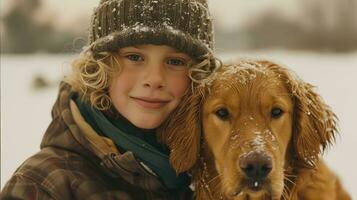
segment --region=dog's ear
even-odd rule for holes
[[[286,82],[292,95],[294,103],[294,117],[292,141],[293,149],[297,166],[312,168],[316,167],[316,162],[319,158],[320,154],[325,150],[328,145],[334,142],[337,131],[337,117],[330,108],[323,100],[320,95],[316,93],[312,85],[303,81],[293,74],[288,74]]]
[[[170,150],[170,162],[173,167],[176,171],[178,173],[186,171],[192,167],[195,163],[199,155],[200,148],[201,128],[201,111],[203,96],[203,89],[197,88],[193,93],[190,89],[187,93],[183,98],[180,104],[172,113],[166,121],[159,127],[158,132],[158,140],[168,146]]]
[[[261,63],[274,71],[286,85],[294,103],[294,116],[292,142],[292,151],[295,166],[312,168],[316,166],[316,162],[321,154],[329,144],[332,144],[335,139],[335,136],[337,132],[337,116],[332,111],[330,107],[322,100],[321,96],[314,91],[314,87],[310,84],[303,81],[297,76],[287,69],[276,64],[266,61],[262,61]]]
[[[337,118],[329,106],[325,104],[321,97],[314,90],[313,86],[298,79],[295,89],[292,90],[294,97],[294,129],[293,140],[295,152],[297,154],[299,162],[304,166],[314,167],[319,156],[325,149],[325,148],[335,140],[335,135],[337,132]]]

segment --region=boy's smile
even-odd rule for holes
[[[152,108],[153,109],[157,109],[163,107],[168,103],[169,103],[169,100],[159,99],[159,98],[141,97],[131,97],[131,98],[144,108],[148,108],[148,109]]]
[[[146,45],[141,45],[122,48],[118,51],[117,58],[120,66],[120,73],[114,77],[110,88],[109,95],[115,108],[126,118],[137,127],[146,129],[150,129],[158,127],[178,105],[190,82],[188,75],[189,66],[192,62],[190,57],[186,54],[178,52],[177,50],[168,46]]]

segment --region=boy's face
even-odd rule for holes
[[[126,118],[137,127],[147,129],[157,128],[177,106],[189,85],[190,81],[188,74],[189,63],[193,61],[187,54],[178,52],[177,50],[168,46],[146,45],[140,45],[121,48],[118,52],[117,56],[121,69],[120,73],[114,78],[109,91],[109,95],[115,108]]]

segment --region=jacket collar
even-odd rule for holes
[[[141,129],[138,128],[119,118],[118,118],[113,122],[117,124],[117,126],[111,121],[104,114],[87,103],[83,102],[77,97],[73,95],[73,99],[78,107],[80,112],[85,114],[84,118],[95,130],[96,132],[106,136],[111,139],[112,139],[118,148],[125,152],[133,152],[136,159],[143,163],[146,168],[147,169],[154,172],[167,188],[174,189],[180,188],[189,184],[189,178],[186,173],[176,174],[176,172],[171,165],[169,160],[169,156],[160,148],[153,146],[154,142],[149,143],[145,140],[147,135],[148,134],[153,134],[149,136],[155,136],[154,132],[143,134]],[[127,131],[133,131],[128,133]]]

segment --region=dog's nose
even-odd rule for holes
[[[271,171],[272,169],[272,160],[271,156],[269,156],[263,153],[256,152],[252,152],[248,154],[241,156],[239,160],[239,166],[240,168],[248,178],[250,178],[254,180],[260,180],[266,178]]]

